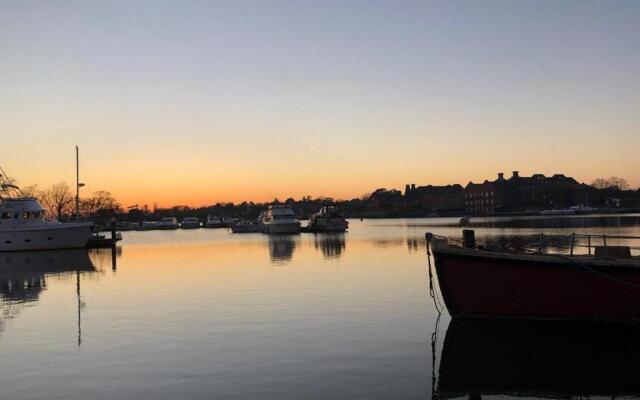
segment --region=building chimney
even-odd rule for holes
[[[519,176],[519,171],[513,171],[512,174],[513,174],[513,178],[518,178]]]
[[[416,189],[416,185],[415,184],[411,184],[411,189],[412,191]]]
[[[405,195],[408,195],[410,191],[410,184],[406,184],[405,187]]]
[[[504,174],[503,172],[499,172],[498,175],[498,180],[504,180]]]

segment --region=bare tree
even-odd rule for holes
[[[21,190],[22,194],[26,197],[39,197],[40,192],[38,189],[37,185],[30,185],[28,186],[22,187]]]
[[[117,211],[121,210],[121,206],[110,192],[106,191],[95,191],[92,196],[81,200],[81,212],[83,216],[90,216],[105,211]]]
[[[612,177],[608,178],[600,178],[596,179],[592,182],[592,186],[599,189],[612,189],[625,190],[629,188],[629,186],[625,179],[617,177]]]
[[[49,215],[58,219],[60,219],[64,216],[70,214],[73,210],[74,197],[71,192],[69,187],[65,182],[60,182],[41,192],[38,197],[45,207]]]

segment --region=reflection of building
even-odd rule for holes
[[[624,397],[640,395],[640,381],[634,368],[629,367],[640,363],[640,327],[632,325],[576,324],[533,321],[491,321],[454,319],[448,327],[441,356],[436,396],[442,399],[467,396],[480,399],[482,395],[502,395],[521,397],[565,398],[598,396],[603,397]]]
[[[292,235],[269,235],[268,244],[270,257],[273,262],[279,263],[291,260],[296,244],[294,239],[298,236]]]
[[[346,245],[345,236],[343,233],[329,233],[325,234],[318,234],[314,235],[314,246],[316,250],[319,249],[321,250],[325,258],[339,258],[342,254],[345,249]]]

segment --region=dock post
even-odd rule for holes
[[[475,235],[475,231],[471,229],[464,229],[463,232],[463,247],[468,248],[475,248],[476,246]]]
[[[110,224],[111,232],[111,237],[112,245],[115,246],[117,241],[116,236],[116,224],[115,217],[112,217],[111,220]]]

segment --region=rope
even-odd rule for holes
[[[438,314],[438,319],[441,314],[444,307],[439,298],[437,291],[434,284],[433,271],[431,260],[432,253],[430,247],[430,242],[428,239],[427,244],[428,271],[429,281],[429,295],[433,300],[435,308]]]

